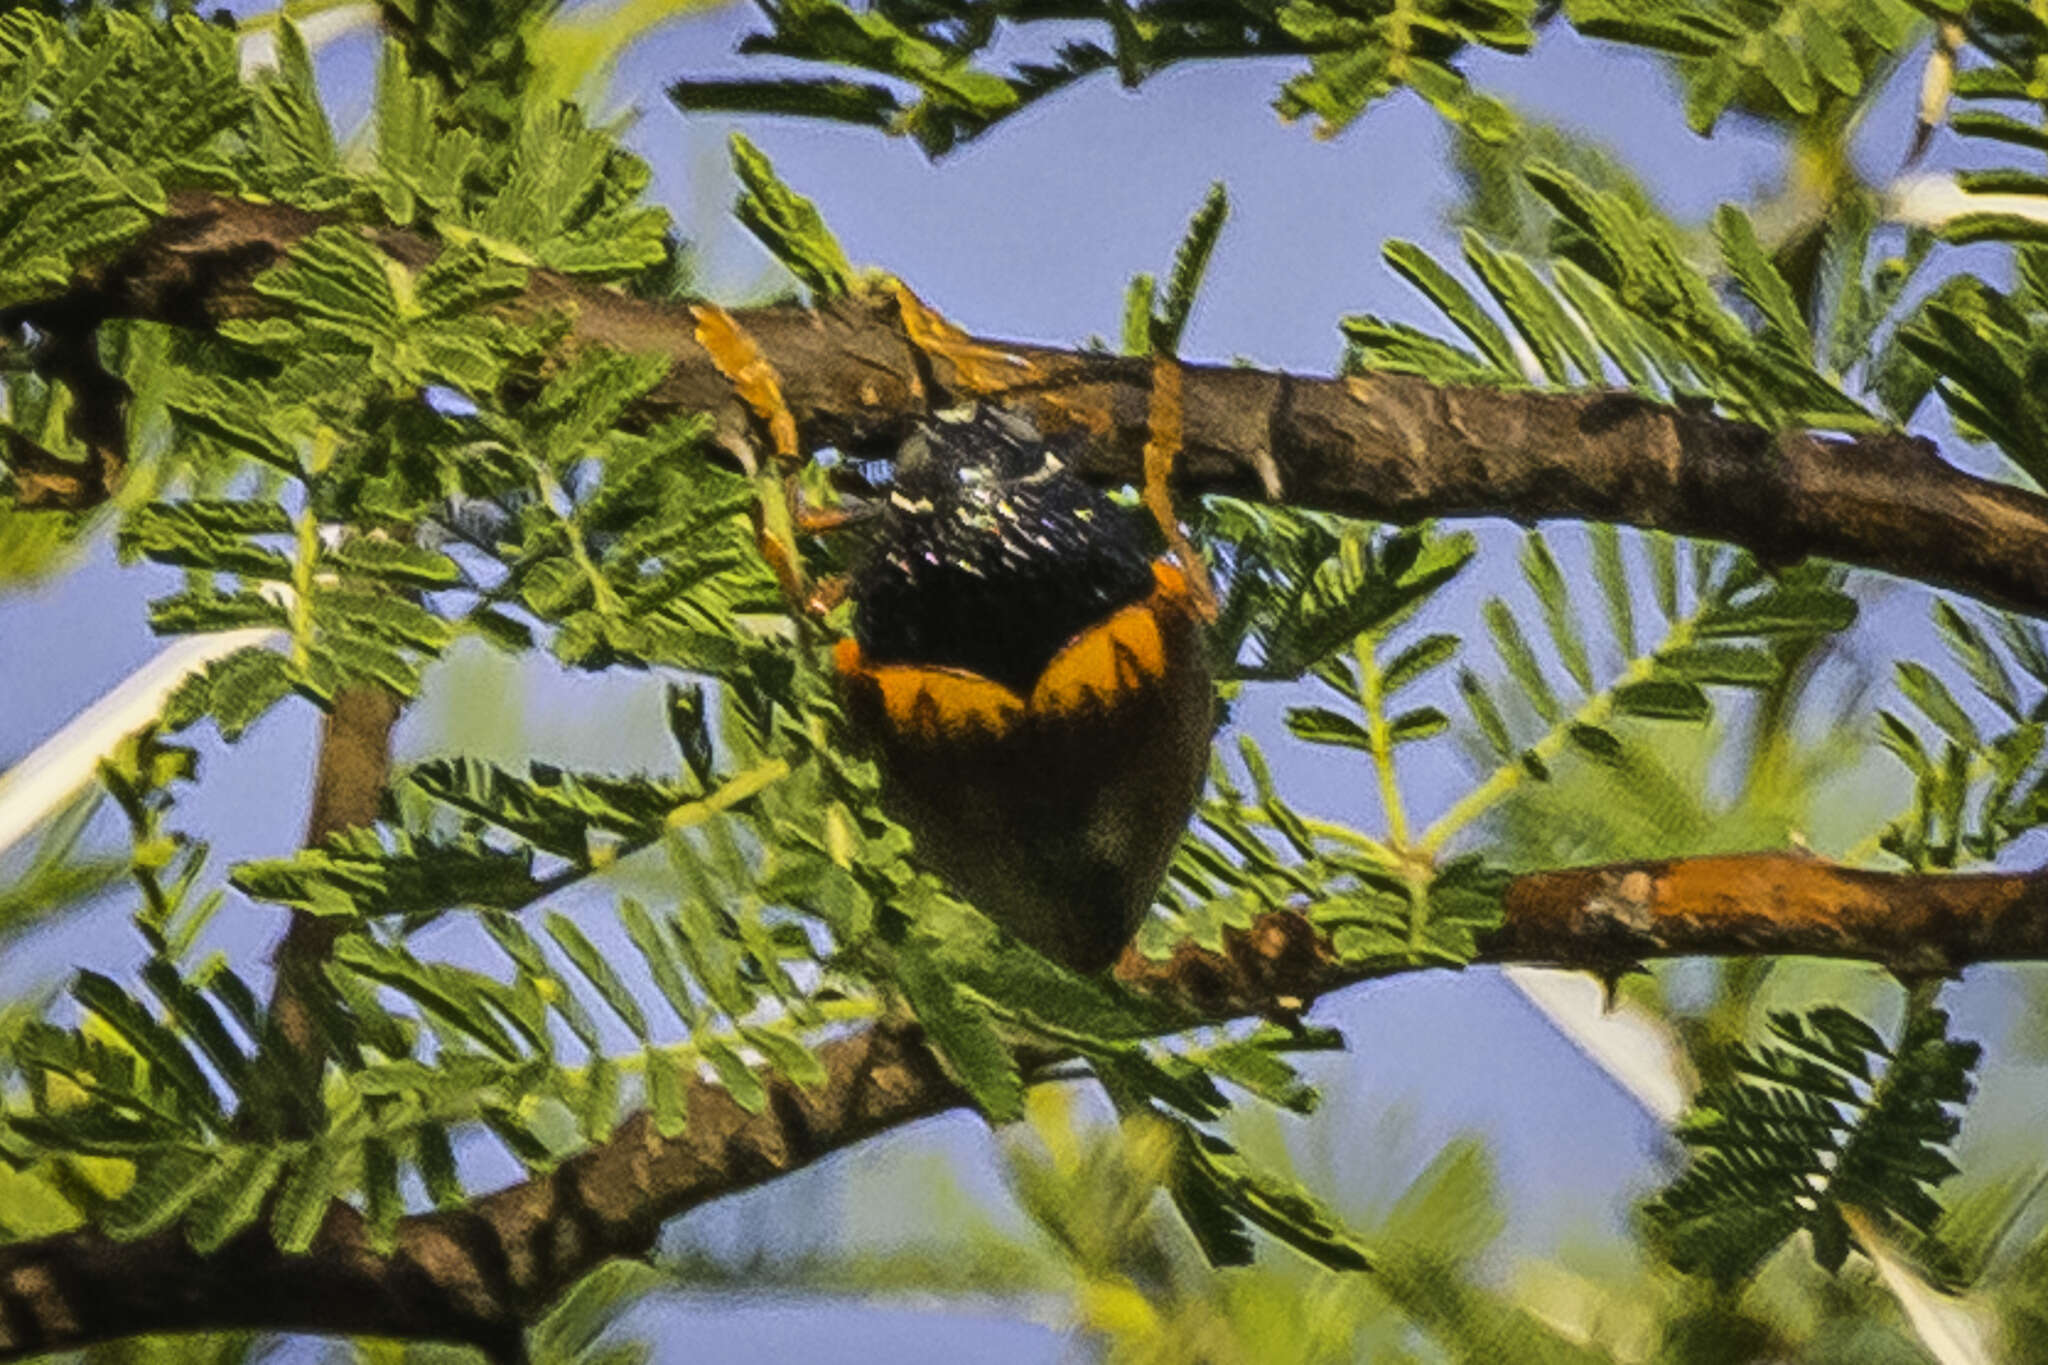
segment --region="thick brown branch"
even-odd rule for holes
[[[911,1031],[878,1026],[823,1048],[827,1082],[813,1092],[773,1079],[764,1111],[750,1115],[720,1087],[694,1081],[688,1097],[689,1129],[677,1138],[661,1137],[645,1113],[628,1118],[609,1140],[547,1173],[454,1210],[403,1219],[394,1252],[370,1251],[358,1215],[337,1205],[311,1252],[295,1258],[278,1253],[259,1226],[212,1256],[197,1255],[175,1232],[125,1244],[78,1232],[0,1248],[0,1360],[145,1332],[209,1328],[375,1334],[464,1341],[510,1356],[519,1331],[572,1282],[607,1258],[648,1254],[663,1222],[711,1199],[773,1179],[868,1136],[966,1102]],[[1808,955],[1868,960],[1905,972],[1954,971],[1977,962],[2048,959],[2048,873],[1927,876],[1849,870],[1806,855],[1774,853],[1637,863],[1529,874],[1508,889],[1503,924],[1485,943],[1482,958],[1608,970],[1641,959],[1676,956]],[[1376,974],[1342,967],[1299,915],[1270,914],[1219,954],[1188,947],[1162,963],[1128,956],[1119,973],[1132,988],[1212,1020],[1286,1007]]]
[[[1516,878],[1505,893],[1502,924],[1482,943],[1478,961],[1614,971],[1645,960],[1680,957],[1808,956],[1870,961],[1905,975],[1951,973],[1981,962],[2048,960],[2048,872],[1933,875],[1856,870],[1802,853],[1762,853],[1637,862],[1529,873]],[[1326,945],[1300,916],[1268,915],[1219,954],[1187,943],[1167,960],[1149,960],[1127,952],[1118,974],[1133,989],[1211,1019],[1265,1012],[1284,999],[1310,999],[1360,979],[1332,958]]]
[[[2048,872],[1924,875],[1845,868],[1808,854],[1786,853],[1691,858],[1530,874],[1510,884],[1502,927],[1484,946],[1485,959],[1602,968],[1649,957],[1790,955],[1874,961],[1903,975],[1953,972],[1977,963],[2041,959],[2048,954]]]
[[[146,1333],[231,1329],[382,1336],[471,1343],[502,1359],[518,1359],[523,1330],[568,1285],[607,1258],[647,1255],[664,1220],[707,1200],[788,1173],[854,1141],[964,1101],[912,1032],[879,1026],[821,1048],[827,1081],[813,1092],[776,1081],[764,1112],[750,1115],[720,1087],[696,1081],[687,1095],[689,1130],[681,1139],[663,1139],[644,1112],[628,1118],[608,1141],[550,1172],[452,1211],[406,1218],[389,1253],[372,1251],[361,1215],[337,1203],[307,1254],[282,1255],[260,1223],[211,1255],[199,1256],[176,1230],[125,1243],[80,1231],[0,1248],[0,1361]]]
[[[1613,521],[1743,544],[1771,564],[1822,556],[1937,585],[2048,616],[2048,497],[1963,473],[1924,442],[1897,436],[1838,441],[1806,434],[1774,435],[1748,425],[1623,394],[1551,394],[1447,387],[1393,374],[1325,380],[1243,368],[1186,367],[1183,475],[1189,487],[1275,497],[1294,505],[1395,520],[1473,515]],[[779,373],[805,449],[893,435],[928,405],[998,389],[1048,431],[1094,434],[1083,471],[1096,479],[1137,482],[1148,432],[1149,368],[1144,360],[987,340],[922,351],[912,345],[895,299],[878,297],[811,311],[785,307],[735,315]],[[199,327],[264,309],[250,280],[321,221],[299,210],[187,194],[133,249],[66,295],[0,319],[52,327],[106,315],[139,316]],[[670,356],[673,365],[648,414],[689,410],[713,413],[726,440],[745,440],[750,414],[700,343],[690,312],[537,273],[527,294],[528,307],[570,311],[577,339]],[[420,238],[386,232],[376,239],[397,257],[418,264],[435,250]]]

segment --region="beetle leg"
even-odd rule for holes
[[[1179,364],[1171,355],[1155,354],[1152,366],[1151,398],[1148,414],[1149,438],[1145,447],[1143,500],[1187,577],[1197,606],[1205,620],[1214,620],[1220,609],[1205,561],[1183,532],[1172,501],[1170,479],[1183,442],[1182,376]]]

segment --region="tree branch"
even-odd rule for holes
[[[1819,556],[1891,573],[2048,617],[2048,497],[1973,476],[1943,461],[1929,442],[1898,435],[1839,440],[1799,432],[1780,435],[1704,412],[1619,393],[1542,393],[1442,386],[1394,374],[1318,379],[1238,367],[1187,366],[1182,480],[1187,488],[1262,496],[1297,506],[1392,520],[1481,515],[1609,521],[1738,543],[1773,565]],[[1078,457],[1081,472],[1100,481],[1136,482],[1147,435],[1149,364],[1147,360],[980,339],[920,350],[894,298],[870,297],[811,309],[756,309],[735,314],[779,372],[805,448],[861,446],[894,438],[930,406],[998,392],[1050,434],[1085,433],[1095,438]],[[185,193],[135,246],[60,297],[0,315],[0,327],[29,322],[48,331],[116,315],[201,327],[266,309],[250,281],[323,220],[287,207]],[[700,343],[687,307],[638,300],[536,271],[523,307],[573,315],[572,341],[668,355],[673,365],[645,416],[696,410],[714,415],[722,441],[745,441],[751,416]],[[417,236],[385,230],[374,240],[409,265],[431,260],[435,245]]]
[[[210,1256],[197,1254],[176,1231],[122,1244],[82,1230],[0,1248],[0,1361],[147,1332],[238,1329],[383,1335],[464,1342],[515,1359],[520,1334],[562,1291],[607,1258],[649,1255],[664,1222],[710,1200],[775,1178],[867,1137],[967,1102],[910,1028],[879,1024],[821,1049],[827,1080],[813,1091],[771,1077],[764,1110],[749,1114],[723,1088],[691,1078],[686,1133],[664,1139],[644,1112],[627,1118],[610,1139],[531,1179],[454,1209],[405,1217],[390,1253],[371,1250],[360,1214],[337,1203],[307,1255],[280,1254],[261,1223]],[[1800,854],[1769,853],[1621,864],[1528,874],[1510,884],[1501,925],[1483,944],[1482,961],[1539,963],[1606,971],[1651,957],[1785,954],[1869,960],[1903,972],[1955,971],[1977,962],[2048,959],[2048,873],[1937,875],[1859,871]],[[1217,953],[1185,945],[1164,962],[1127,955],[1118,972],[1129,987],[1211,1021],[1267,1010],[1406,967],[1365,972],[1339,964],[1304,918],[1284,911],[1266,916]]]
[[[316,848],[334,834],[375,822],[389,775],[392,733],[403,706],[398,696],[379,686],[345,688],[335,695],[333,708],[322,719],[316,772],[305,845]],[[293,1057],[283,1114],[286,1131],[299,1136],[318,1127],[317,1111],[326,1056],[310,1000],[312,993],[331,989],[322,972],[345,922],[296,909],[274,955],[275,979],[264,1049]]]
[[[575,1280],[609,1258],[650,1254],[663,1221],[714,1197],[767,1181],[867,1136],[965,1102],[911,1030],[879,1025],[820,1049],[827,1081],[810,1092],[774,1079],[763,1112],[748,1114],[723,1088],[693,1079],[687,1097],[687,1136],[664,1140],[644,1112],[628,1117],[608,1142],[577,1155],[552,1171],[454,1210],[404,1218],[388,1254],[371,1249],[362,1215],[337,1202],[305,1255],[283,1255],[260,1222],[209,1256],[197,1254],[176,1229],[123,1243],[86,1230],[0,1247],[0,1361],[147,1333],[234,1329],[395,1337],[474,1344],[495,1358],[518,1359],[524,1330]]]

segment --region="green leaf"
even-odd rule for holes
[[[1945,598],[1937,598],[1933,607],[1936,625],[1952,653],[1962,665],[1979,691],[2009,717],[2016,721],[2023,719],[2020,700],[2011,678],[2002,661],[1976,626]]]
[[[1637,649],[1632,596],[1622,558],[1619,533],[1610,523],[1595,522],[1588,529],[1594,575],[1600,586],[1615,640],[1624,658],[1634,658]]]
[[[310,53],[296,25],[281,15],[273,30],[278,65],[257,74],[255,108],[260,134],[273,175],[286,167],[295,178],[339,170],[336,148],[320,97]]]
[[[588,1061],[580,1078],[580,1085],[569,1086],[568,1101],[573,1109],[581,1139],[590,1144],[602,1143],[611,1135],[620,1113],[621,1082],[619,1065],[610,1057],[597,1052]]]
[[[1882,710],[1878,712],[1879,741],[1900,758],[1916,776],[1925,779],[1932,777],[1932,764],[1918,738],[1905,722],[1889,711]]]
[[[1371,1269],[1372,1259],[1362,1243],[1338,1223],[1307,1191],[1269,1172],[1255,1169],[1226,1141],[1182,1124],[1181,1164],[1186,1174],[1178,1178],[1213,1192],[1216,1202],[1329,1269],[1359,1271]]]
[[[1461,645],[1459,637],[1449,634],[1431,634],[1407,647],[1383,668],[1380,682],[1381,696],[1389,698],[1419,681],[1455,657]]]
[[[1566,731],[1567,738],[1580,751],[1590,758],[1607,765],[1618,766],[1625,760],[1624,746],[1611,732],[1598,726],[1580,723],[1570,725]]]
[[[549,934],[577,969],[605,1001],[607,1005],[644,1044],[649,1040],[649,1030],[644,1013],[609,963],[574,922],[558,912],[550,912],[544,921]]]
[[[1567,671],[1583,692],[1591,693],[1593,689],[1592,673],[1577,618],[1561,572],[1541,533],[1532,531],[1524,538],[1522,560],[1525,578],[1537,597],[1553,642]]]
[[[1500,382],[1500,374],[1475,355],[1440,340],[1426,332],[1405,323],[1392,322],[1370,315],[1353,315],[1340,320],[1340,329],[1357,350],[1347,361],[1347,369],[1414,374],[1437,383]]]
[[[854,269],[812,201],[792,191],[777,175],[768,159],[739,132],[728,137],[733,163],[744,189],[735,204],[735,214],[773,256],[821,300],[845,297],[853,289]]]
[[[1373,748],[1370,734],[1362,725],[1341,714],[1323,707],[1289,707],[1285,714],[1285,723],[1290,733],[1311,743],[1345,746],[1364,750]]]
[[[272,1214],[272,1229],[279,1248],[289,1254],[302,1254],[312,1245],[333,1197],[337,1175],[331,1154],[321,1145],[316,1144],[299,1151],[290,1173],[284,1181]]]
[[[1169,356],[1177,354],[1180,342],[1216,242],[1229,213],[1228,195],[1222,182],[1212,184],[1203,203],[1193,217],[1173,262],[1162,305],[1148,333],[1152,352]]]
[[[1469,1136],[1453,1139],[1418,1173],[1381,1222],[1380,1240],[1391,1249],[1398,1247],[1404,1256],[1419,1254],[1444,1262],[1447,1268],[1472,1266],[1500,1236],[1504,1222],[1500,1210],[1501,1195],[1485,1143]]]
[[[1854,599],[1834,589],[1815,587],[1775,587],[1760,594],[1731,603],[1717,603],[1701,614],[1694,631],[1702,639],[1748,636],[1808,635],[1834,633],[1847,629],[1857,618],[1857,606]]]
[[[1654,679],[1624,685],[1614,692],[1614,706],[1617,713],[1642,718],[1705,723],[1711,716],[1711,705],[1705,695],[1694,682],[1668,679]]]
[[[686,113],[753,113],[808,117],[898,131],[904,108],[893,90],[883,85],[835,78],[813,79],[784,78],[771,80],[678,80],[666,88],[670,99]]]
[[[2008,613],[1999,613],[1994,618],[1994,628],[2021,667],[2038,682],[2048,686],[2048,641],[2044,641],[2041,630],[2031,622]]]
[[[1505,334],[1465,288],[1426,251],[1413,243],[1395,240],[1384,244],[1381,252],[1388,265],[1424,293],[1437,308],[1476,345],[1489,363],[1504,376],[1520,379],[1522,368]]]
[[[180,1037],[150,1015],[146,1008],[109,978],[82,968],[73,982],[71,992],[80,1005],[94,1013],[146,1062],[161,1081],[175,1090],[196,1117],[218,1129],[224,1122],[220,1099]]]
[[[229,1239],[255,1223],[262,1214],[264,1204],[285,1170],[288,1150],[275,1145],[265,1144],[235,1148],[223,1163],[209,1189],[193,1204],[187,1230],[193,1248],[204,1255],[221,1248]]]
[[[515,1017],[512,1010],[493,1008],[504,999],[502,986],[481,975],[446,963],[420,961],[399,950],[352,935],[342,938],[333,954],[336,967],[357,973],[403,994],[443,1024],[476,1041],[505,1062],[518,1062],[524,1054],[504,1025],[504,1019]]]
[[[1211,1268],[1249,1266],[1255,1258],[1255,1245],[1245,1219],[1225,1196],[1219,1182],[1195,1162],[1177,1160],[1167,1186],[1176,1208]]]
[[[428,1122],[417,1127],[412,1134],[416,1163],[423,1184],[436,1209],[460,1208],[466,1197],[447,1127],[439,1123]]]
[[[208,714],[213,715],[224,740],[237,741],[258,719],[295,690],[295,675],[287,660],[275,651],[260,647],[248,647],[209,664],[203,672],[185,680],[166,703],[163,719],[171,730],[187,728]]]
[[[668,214],[644,202],[644,191],[652,175],[645,163],[622,149],[614,131],[587,126],[581,106],[563,100],[530,100],[521,116],[509,118],[511,141],[504,157],[511,173],[463,212],[464,226],[478,235],[474,246],[516,266],[539,265],[582,278],[616,279],[662,264],[667,254]]]
[[[1233,1041],[1202,1051],[1197,1060],[1220,1077],[1268,1103],[1301,1114],[1313,1113],[1321,1099],[1316,1088],[1304,1081],[1295,1069],[1270,1049],[1252,1041]]]
[[[1124,355],[1145,356],[1151,352],[1157,290],[1157,279],[1149,273],[1140,273],[1133,276],[1126,290],[1120,349]]]
[[[258,628],[286,629],[290,623],[289,613],[284,606],[260,592],[246,591],[224,594],[211,590],[210,585],[206,591],[188,591],[157,599],[150,604],[150,625],[158,634],[193,633]]]
[[[986,1008],[964,995],[954,983],[946,977],[923,946],[913,939],[898,945],[896,979],[942,1062],[991,1122],[1008,1122],[1022,1116],[1023,1082],[1015,1057],[997,1032]]]
[[[100,1218],[100,1228],[115,1240],[134,1240],[174,1225],[215,1179],[219,1165],[211,1153],[185,1148],[169,1148],[140,1165],[133,1183]]]
[[[507,910],[522,908],[538,894],[529,851],[506,852],[471,843],[442,844],[394,833],[389,849],[374,830],[357,829],[331,838],[323,848],[302,850],[289,858],[242,863],[231,873],[230,882],[249,896],[288,905],[320,916],[369,917],[419,914],[458,905]]]
[[[356,537],[345,542],[322,557],[346,574],[369,578],[403,587],[434,590],[453,586],[461,581],[461,571],[452,559],[438,552],[379,537]]]
[[[405,1211],[399,1183],[400,1170],[396,1152],[389,1140],[371,1136],[363,1142],[361,1149],[368,1245],[374,1250],[387,1255],[395,1247],[398,1222]]]
[[[1497,757],[1505,762],[1515,755],[1515,747],[1497,705],[1492,699],[1483,682],[1470,669],[1461,669],[1459,680],[1460,689],[1475,722]]]
[[[1396,715],[1390,720],[1388,729],[1390,742],[1396,745],[1411,743],[1431,738],[1448,730],[1450,723],[1448,716],[1436,707],[1421,707]]]
[[[1783,669],[1777,656],[1768,649],[1727,643],[1685,645],[1661,650],[1654,656],[1659,677],[1678,682],[1753,687],[1769,686],[1779,679]]]
[[[1485,624],[1510,675],[1539,716],[1547,723],[1556,724],[1562,717],[1563,711],[1511,609],[1499,598],[1489,598],[1482,609]]]
[[[1788,284],[1762,249],[1748,216],[1734,205],[1723,204],[1716,214],[1713,227],[1725,262],[1745,296],[1763,318],[1766,331],[1797,356],[1809,356],[1815,343]]]
[[[701,1055],[710,1063],[721,1084],[741,1107],[749,1113],[759,1114],[765,1110],[768,1098],[767,1091],[761,1080],[739,1055],[727,1044],[713,1036],[707,1035],[696,1040],[696,1046]]]
[[[1635,390],[1656,393],[1653,362],[1666,368],[1667,375],[1678,368],[1666,347],[1654,340],[1642,321],[1633,317],[1618,305],[1610,289],[1567,258],[1551,261],[1552,277],[1560,295],[1571,306],[1599,346]]]
[[[1678,578],[1675,540],[1667,533],[1652,530],[1644,536],[1644,544],[1648,553],[1655,596],[1660,611],[1667,621],[1674,620],[1678,617]]]
[[[774,1070],[802,1087],[815,1090],[825,1085],[828,1079],[826,1070],[814,1051],[795,1036],[773,1025],[741,1025],[739,1030],[743,1039],[760,1053]]]
[[[1926,1232],[1941,1213],[1928,1188],[1956,1170],[1944,1151],[1961,1128],[1952,1108],[1967,1099],[1979,1048],[1948,1038],[1946,1014],[1917,999],[1911,1003],[1898,1045],[1890,1050],[1870,1027],[1837,1007],[1769,1017],[1770,1043],[1731,1047],[1726,1059],[1735,1079],[1708,1085],[1677,1132],[1693,1155],[1689,1168],[1645,1207],[1664,1249],[1678,1269],[1708,1274],[1725,1284],[1746,1278],[1792,1233],[1803,1228],[1813,1235],[1816,1260],[1826,1267],[1839,1264],[1848,1248],[1836,1225],[1844,1205]]]
[[[1913,661],[1900,661],[1895,666],[1901,692],[1946,735],[1966,751],[1974,751],[1981,747],[1981,739],[1974,723],[1937,676],[1923,665]]]
[[[1533,353],[1546,379],[1556,386],[1572,382],[1571,364],[1590,383],[1602,375],[1598,356],[1580,326],[1574,322],[1526,260],[1515,254],[1496,251],[1469,229],[1462,236],[1464,254]]]
[[[2048,151],[2048,127],[2000,113],[1980,110],[1965,110],[1952,113],[1948,120],[1949,129],[1960,135],[1993,139],[2041,151]]]
[[[175,1030],[196,1045],[233,1094],[244,1091],[250,1072],[250,1057],[244,1053],[203,993],[183,977],[166,957],[154,957],[143,968],[143,978],[166,1011]]]
[[[665,1138],[676,1138],[687,1130],[687,1078],[674,1060],[655,1047],[649,1046],[644,1050],[643,1061],[646,1100],[658,1133]]]
[[[700,1025],[702,1014],[675,963],[673,951],[663,939],[660,929],[642,905],[633,898],[623,897],[619,906],[621,921],[649,969],[660,991],[678,1020],[688,1029],[695,1031]]]

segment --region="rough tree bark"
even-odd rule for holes
[[[2048,497],[1959,471],[1925,441],[1892,435],[1846,440],[1780,433],[1623,393],[1549,393],[1446,387],[1399,375],[1313,378],[1247,368],[1188,365],[1181,481],[1190,490],[1244,493],[1315,509],[1401,521],[1441,515],[1584,519],[1621,523],[1741,544],[1773,566],[1817,556],[1865,566],[2038,615],[2048,615]],[[1136,482],[1141,475],[1150,393],[1149,360],[966,337],[950,349],[914,345],[896,300],[878,295],[808,310],[788,306],[734,314],[778,371],[805,449],[888,440],[933,405],[996,392],[1048,432],[1091,435],[1080,472],[1101,481]],[[62,295],[0,315],[0,329],[26,321],[50,335],[77,335],[109,317],[139,317],[198,328],[266,309],[250,281],[323,220],[288,207],[182,193],[145,237]],[[671,373],[649,397],[646,418],[690,410],[714,415],[724,441],[744,443],[752,417],[701,343],[687,306],[653,303],[535,271],[521,307],[570,313],[573,341],[671,357]],[[105,481],[72,467],[56,474],[34,461],[16,468],[17,497],[26,505],[83,507],[105,495]],[[416,266],[432,258],[431,242],[389,230],[370,235],[396,258]]]

